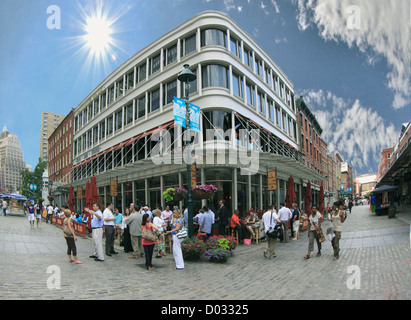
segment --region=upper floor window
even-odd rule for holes
[[[226,33],[221,30],[217,29],[207,29],[201,31],[201,47],[206,46],[213,45],[222,46],[226,48],[227,38]]]
[[[177,60],[177,44],[175,44],[165,50],[164,51],[164,66],[166,66]]]
[[[229,70],[227,67],[220,65],[207,65],[202,67],[202,86],[203,88],[212,87],[223,87],[229,89]]]
[[[190,36],[185,38],[180,41],[180,51],[181,57],[190,53],[196,50],[196,34],[194,34]]]
[[[232,37],[230,37],[230,48],[229,48],[231,52],[239,58],[241,59],[241,42]]]
[[[155,73],[160,70],[160,54],[159,54],[149,59],[149,75],[151,75]]]

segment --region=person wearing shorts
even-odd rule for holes
[[[35,207],[36,211],[36,215],[37,229],[39,226],[40,223],[40,229],[41,227],[41,217],[42,205],[40,204],[36,204]]]
[[[34,228],[35,217],[34,216],[35,209],[34,205],[30,203],[27,207],[28,220],[30,224],[31,229],[32,228]]]

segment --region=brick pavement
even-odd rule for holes
[[[78,258],[85,264],[77,265],[67,262],[65,241],[61,230],[55,226],[43,223],[41,229],[30,229],[27,218],[19,216],[0,216],[0,299],[124,299],[205,300],[316,299],[325,300],[358,299],[396,299],[407,300],[411,298],[410,267],[410,230],[411,210],[403,208],[394,220],[384,216],[379,217],[369,212],[368,206],[355,207],[342,227],[340,260],[332,261],[333,253],[329,240],[323,244],[322,256],[303,261],[308,245],[307,233],[301,233],[300,240],[277,244],[277,259],[268,260],[263,257],[264,244],[238,247],[226,264],[213,264],[206,261],[186,262],[186,270],[176,272],[173,258],[171,254],[162,259],[152,259],[156,270],[151,272],[144,269],[144,259],[130,260],[120,247],[115,248],[121,253],[107,258],[104,263],[98,263],[87,257],[93,252],[92,239],[77,237]],[[49,289],[47,285],[56,272],[46,273],[51,266],[57,266],[61,273],[61,289]],[[347,284],[360,271],[359,289],[350,289]],[[350,266],[358,266],[356,273],[349,272]]]

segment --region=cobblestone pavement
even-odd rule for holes
[[[277,259],[268,260],[263,257],[264,243],[239,246],[226,264],[214,264],[207,261],[187,262],[185,270],[176,271],[172,253],[161,259],[153,259],[155,271],[147,271],[144,266],[144,259],[130,260],[128,253],[124,253],[121,247],[116,248],[120,253],[107,258],[104,263],[96,262],[88,257],[93,253],[92,239],[79,237],[77,243],[78,257],[85,264],[77,265],[67,262],[66,245],[61,229],[43,222],[41,229],[30,229],[26,216],[0,216],[0,299],[116,299],[207,300],[314,299],[329,300],[352,299],[394,299],[409,300],[411,296],[410,247],[410,227],[411,211],[403,208],[393,220],[385,216],[378,217],[370,212],[368,206],[353,207],[342,229],[340,260],[334,261],[330,241],[323,243],[322,256],[303,260],[303,256],[307,253],[308,243],[307,233],[300,233],[300,240],[277,244]],[[61,272],[61,289],[49,289],[55,283],[56,270]],[[330,222],[324,222],[323,227],[327,226]]]

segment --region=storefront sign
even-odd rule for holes
[[[77,190],[77,199],[83,199],[83,191],[82,187],[78,187]]]
[[[118,181],[116,180],[111,180],[110,183],[110,196],[113,197],[117,197],[118,195]]]
[[[277,176],[276,171],[271,171],[267,173],[269,174],[268,175],[267,182],[268,191],[276,191],[277,189]]]

